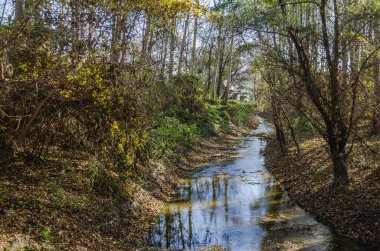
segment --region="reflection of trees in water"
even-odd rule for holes
[[[184,249],[188,246],[186,242],[185,234],[187,233],[186,229],[183,223],[181,206],[174,204],[169,206],[164,214],[159,217],[156,224],[153,227],[147,240],[147,243],[155,247],[160,248],[168,248],[176,247]],[[191,208],[187,209],[190,213]]]
[[[219,197],[220,199],[222,180],[226,179],[221,179],[220,176],[214,176],[211,178],[212,196],[212,200],[210,210],[210,215],[208,220],[208,224],[212,224],[213,221],[214,223],[215,225],[216,223],[216,211],[218,199]],[[210,194],[208,190],[206,194]]]
[[[182,220],[180,207],[177,204],[177,211],[179,224],[180,238],[183,250],[184,248],[185,250],[185,246],[184,231],[184,226]]]
[[[216,224],[216,217],[218,205],[217,200],[224,201],[224,211],[226,216],[226,220],[228,220],[228,177],[216,176],[209,178],[189,181],[185,189],[181,189],[180,194],[180,198],[190,198],[189,202],[185,204],[179,203],[172,203],[169,207],[165,215],[160,217],[158,224],[156,224],[151,232],[150,238],[150,242],[153,246],[161,248],[175,248],[190,249],[200,244],[200,241],[204,244],[208,244],[212,242],[213,234],[214,234],[211,230],[211,226]],[[208,206],[200,211],[201,215],[197,215],[197,217],[201,216],[206,228],[202,239],[200,240],[199,236],[193,233],[193,204],[198,202],[205,205]]]
[[[213,177],[190,181],[185,188],[181,191],[180,195],[184,198],[191,198],[187,203],[171,203],[164,217],[160,217],[160,222],[155,227],[152,233],[151,243],[156,247],[165,248],[189,249],[205,245],[212,244],[215,232],[213,228],[217,223],[216,216],[220,214],[227,225],[230,220],[231,215],[231,210],[234,210],[234,206],[230,207],[229,200],[234,198],[229,198],[229,193],[238,195],[241,188],[238,184],[231,182],[227,176],[214,176]],[[263,178],[268,185],[265,186],[260,197],[251,203],[251,212],[257,216],[261,214],[260,212],[265,211],[266,216],[273,220],[263,221],[259,223],[266,231],[267,233],[262,242],[264,246],[276,237],[276,231],[270,231],[276,224],[276,220],[279,216],[281,212],[282,202],[278,203],[282,200],[283,193],[279,184],[272,185],[271,178]],[[196,223],[201,224],[205,227],[202,232],[194,233],[194,225],[193,217],[197,217]],[[201,203],[198,205],[206,207],[201,209],[194,216],[193,203]],[[222,237],[223,243],[230,243],[230,237],[225,233]],[[218,207],[219,200],[222,204]],[[234,214],[235,217],[241,215],[239,214]]]
[[[167,212],[169,213],[165,214],[165,219],[164,223],[166,227],[165,237],[166,239],[166,248],[169,248],[170,247],[171,239],[170,241],[171,235],[171,225],[173,217],[172,219],[171,215],[172,217],[171,213]]]
[[[276,238],[276,231],[271,231],[277,223],[277,220],[280,214],[281,208],[281,202],[283,195],[282,189],[279,184],[276,183],[272,185],[266,186],[265,192],[263,197],[265,201],[260,203],[261,204],[265,203],[267,206],[267,211],[265,216],[259,220],[259,224],[266,230],[266,234],[262,240],[262,250],[271,250],[267,248],[276,248],[272,246],[272,240]]]
[[[234,247],[236,240],[240,235],[237,224],[246,224],[248,219],[253,224],[241,229],[247,229],[246,236],[250,234],[248,246],[252,243],[252,247],[259,248],[261,242],[261,250],[287,250],[304,246],[312,250],[330,250],[327,246],[337,242],[326,238],[312,237],[311,234],[320,233],[312,229],[312,224],[307,231],[308,225],[302,223],[307,222],[310,217],[297,209],[293,203],[285,197],[279,184],[274,183],[272,177],[258,168],[252,175],[248,174],[243,179],[239,179],[238,173],[234,176],[217,175],[210,177],[203,177],[187,181],[187,185],[181,188],[179,192],[179,199],[169,205],[165,214],[161,215],[146,242],[158,248],[179,249],[194,249],[205,246],[218,244],[228,247]],[[249,204],[248,213],[244,205],[248,202]],[[354,250],[351,243],[348,249],[341,250]],[[258,229],[253,231],[249,228]],[[329,231],[326,236],[330,235]]]
[[[162,216],[163,215],[159,216],[156,223],[149,234],[145,239],[145,242],[149,245],[162,248],[165,247],[166,240],[164,239],[167,235],[166,234],[166,215]]]
[[[228,181],[229,181],[226,177],[224,180],[224,203],[225,217],[225,221],[228,225],[229,220],[229,216],[228,199]]]
[[[267,205],[267,212],[265,217],[267,218],[274,219],[272,220],[265,221],[265,225],[264,222],[260,221],[260,225],[261,225],[269,232],[273,227],[276,223],[276,220],[280,213],[281,205],[280,201],[281,201],[283,194],[283,193],[279,184],[274,184],[270,186],[266,186],[266,189],[264,195],[264,201],[265,205]]]
[[[189,232],[189,236],[188,241],[189,239],[189,249],[191,249],[192,245],[192,237],[193,233],[192,220],[192,201],[190,201],[188,204],[188,220]],[[192,182],[190,181],[188,181],[188,196],[191,200],[192,197]]]

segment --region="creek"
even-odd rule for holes
[[[232,162],[221,165],[213,165],[195,174],[179,189],[178,193],[165,207],[162,214],[158,216],[156,224],[152,228],[145,241],[149,246],[174,250],[194,250],[211,246],[216,246],[232,250],[344,250],[368,250],[353,241],[337,235],[328,227],[320,223],[311,215],[307,213],[290,200],[279,184],[267,170],[264,164],[264,157],[262,152],[266,144],[265,140],[257,136],[244,137],[238,147],[239,157]],[[271,125],[263,122],[253,133],[264,133],[271,130]]]

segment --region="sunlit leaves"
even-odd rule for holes
[[[198,15],[204,14],[207,10],[207,8],[201,6],[194,1],[190,0],[162,0],[154,1],[145,0],[134,3],[134,8],[141,9],[156,17],[166,20],[173,18],[176,15],[182,13],[192,13]]]

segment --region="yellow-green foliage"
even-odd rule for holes
[[[61,95],[66,98],[89,98],[93,99],[94,104],[100,106],[104,108],[108,108],[112,106],[111,93],[110,87],[106,85],[104,77],[106,74],[107,67],[106,69],[103,64],[99,62],[97,63],[92,62],[88,63],[79,64],[72,70],[68,69],[68,73],[66,77],[67,81],[67,85],[60,92]]]
[[[212,104],[205,101],[205,85],[200,78],[194,75],[186,74],[158,80],[157,66],[150,62],[137,62],[142,58],[138,47],[128,43],[132,48],[121,48],[121,41],[114,41],[111,36],[97,34],[99,40],[95,43],[90,42],[94,37],[83,39],[84,35],[77,34],[72,25],[42,18],[37,10],[30,22],[25,25],[20,33],[18,22],[0,28],[0,61],[5,54],[15,72],[11,79],[13,86],[0,90],[0,97],[6,104],[0,114],[0,145],[4,151],[0,155],[0,161],[7,156],[25,156],[28,161],[41,160],[43,156],[60,152],[83,153],[96,158],[96,166],[89,165],[89,178],[98,191],[105,190],[108,195],[124,190],[123,183],[132,175],[144,175],[139,170],[139,163],[146,163],[148,159],[165,157],[171,159],[176,159],[203,137],[212,135],[226,127],[234,119],[226,107],[216,102]],[[72,4],[69,9],[75,14],[74,7],[78,7],[79,12],[94,14],[93,18],[101,23],[103,17],[112,12],[112,18],[119,21],[130,14],[143,11],[147,18],[152,17],[152,32],[160,31],[156,24],[162,22],[165,29],[170,29],[173,18],[206,14],[208,10],[200,6],[197,1],[185,0],[134,1],[110,1],[106,4],[94,1],[78,4],[74,1],[64,4]],[[57,198],[61,196],[63,188],[54,183],[49,183],[48,187]],[[134,60],[115,60],[112,55],[115,51],[121,54],[122,49]],[[76,197],[70,197],[68,204],[78,205]],[[3,40],[8,43],[6,51],[2,46]],[[41,4],[47,11],[51,6]],[[12,43],[17,36],[17,43]],[[48,24],[43,21],[54,22]]]
[[[160,97],[162,104],[163,110],[170,110],[178,107],[183,110],[188,112],[193,113],[193,115],[199,114],[203,114],[206,110],[205,109],[205,103],[203,100],[203,91],[201,86],[202,84],[199,78],[193,75],[181,75],[172,78],[170,82],[160,87]]]

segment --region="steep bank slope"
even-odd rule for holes
[[[270,140],[266,148],[265,153],[266,158],[265,162],[267,167],[272,173],[281,183],[291,198],[300,206],[314,215],[321,221],[333,227],[338,233],[360,241],[371,246],[378,248],[380,247],[380,174],[379,161],[372,156],[366,155],[361,151],[359,147],[355,147],[349,169],[350,181],[349,185],[335,192],[331,189],[333,180],[329,157],[325,148],[322,140],[318,138],[303,140],[301,145],[302,149],[302,154],[297,155],[293,149],[286,155],[282,155],[276,140]],[[374,139],[370,142],[373,148],[378,149],[379,145],[378,140]]]
[[[138,166],[139,175],[132,175],[126,179],[124,195],[115,195],[115,189],[121,189],[113,182],[119,174],[111,172],[102,175],[102,183],[93,178],[97,169],[94,159],[80,154],[68,156],[63,155],[59,157],[43,160],[39,163],[30,164],[18,163],[2,169],[1,185],[0,238],[0,249],[28,247],[32,250],[50,249],[61,250],[133,250],[141,239],[142,233],[148,229],[156,214],[160,209],[170,194],[181,183],[181,178],[204,166],[211,161],[221,161],[236,157],[235,146],[242,135],[250,131],[243,128],[230,124],[229,128],[219,132],[216,136],[203,139],[182,155],[179,162],[156,160],[146,165]]]

